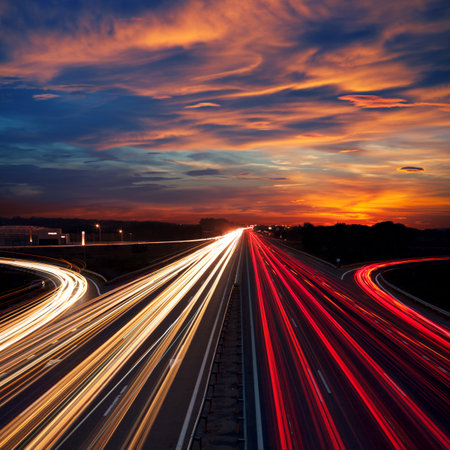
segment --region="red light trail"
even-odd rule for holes
[[[387,294],[375,291],[379,297],[376,303],[342,284],[337,278],[315,270],[251,231],[248,236],[256,289],[257,318],[255,323],[260,323],[262,347],[260,353],[269,387],[265,394],[272,406],[273,418],[268,420],[276,423],[275,431],[269,434],[270,443],[281,448],[311,447],[330,448],[343,448],[351,444],[386,446],[397,448],[425,448],[448,447],[449,441],[443,430],[447,400],[448,334],[445,329],[416,313],[407,314],[405,309],[387,305]],[[357,277],[363,277],[370,269],[358,272]],[[368,283],[365,288],[373,295]],[[300,406],[298,399],[305,400]]]

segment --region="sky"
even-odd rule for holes
[[[318,224],[331,225],[338,222],[369,224],[389,220],[419,228],[450,227],[450,48],[450,5],[449,1],[393,0],[166,0],[144,1],[120,0],[1,0],[0,5],[0,217],[31,216],[170,221],[196,224],[201,217],[224,217],[241,223]]]

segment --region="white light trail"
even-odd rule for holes
[[[42,364],[58,357],[66,351],[94,336],[106,326],[143,300],[145,305],[124,325],[94,351],[89,356],[0,431],[0,447],[16,447],[26,438],[29,446],[36,448],[52,447],[65,438],[68,429],[98,402],[98,397],[110,380],[123,369],[130,359],[165,321],[182,304],[181,309],[161,337],[157,338],[148,357],[144,359],[129,382],[127,390],[105,418],[105,422],[98,431],[97,438],[101,443],[106,443],[139,393],[142,386],[170,348],[174,358],[181,363],[172,365],[164,370],[151,401],[143,411],[139,422],[146,425],[135,429],[137,440],[143,441],[181,364],[224,271],[228,266],[240,240],[242,230],[236,230],[204,247],[150,274],[139,278],[75,309],[71,314],[48,326],[45,337],[39,336],[41,353],[37,354],[33,345],[27,346],[10,368],[10,376],[0,381],[0,395],[3,387],[4,397],[8,398],[8,385],[16,379],[21,380],[38,360]],[[36,354],[36,358],[28,365],[24,359],[27,354]],[[147,301],[148,295],[163,289],[151,302]]]
[[[87,281],[83,276],[71,270],[52,265],[39,262],[13,259],[7,258],[0,258],[0,264],[28,270],[36,273],[47,278],[51,278],[56,284],[56,289],[42,301],[29,307],[21,308],[19,315],[13,311],[3,317],[0,326],[0,351],[3,351],[40,328],[53,320],[77,302],[85,293],[87,289]]]

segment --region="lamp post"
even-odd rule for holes
[[[123,231],[124,230],[120,229],[118,231],[120,235],[120,240],[123,241]]]
[[[101,241],[101,228],[100,224],[97,223],[95,226],[98,230],[99,236],[99,241]]]

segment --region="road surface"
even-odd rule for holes
[[[214,341],[218,336],[220,319],[223,315],[235,275],[242,230],[238,230],[160,269],[83,304],[66,316],[48,325],[37,337],[38,345],[32,348],[18,348],[15,362],[5,361],[0,380],[0,448],[46,448],[131,447],[174,448],[187,446],[201,403],[201,392],[207,377]]]
[[[416,313],[404,305],[387,302],[387,298],[366,285],[365,293],[353,280],[343,281],[328,268],[317,269],[318,265],[283,249],[253,232],[249,232],[244,281],[248,286],[247,299],[250,331],[248,338],[246,367],[253,365],[254,370],[246,374],[247,385],[251,382],[259,387],[254,392],[254,400],[249,403],[249,441],[257,447],[286,449],[297,448],[449,448],[450,442],[445,430],[448,426],[448,362],[449,350],[448,329]],[[359,284],[367,273],[366,268],[355,273]]]

